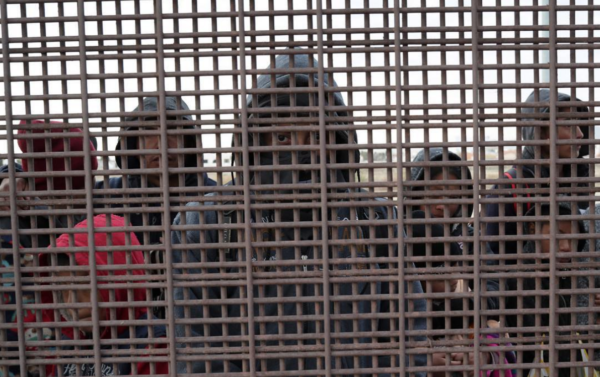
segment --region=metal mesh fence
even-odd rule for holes
[[[600,5],[592,0],[326,0],[134,1],[1,0],[2,82],[0,86],[0,293],[0,377],[148,375],[313,376],[597,376],[600,369],[599,326],[600,285],[597,256],[600,207],[596,208],[596,143]]]

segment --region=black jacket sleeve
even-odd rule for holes
[[[0,173],[8,173],[9,171],[9,165],[4,165],[0,166]],[[14,163],[16,173],[17,172],[22,172],[24,171],[20,163]]]

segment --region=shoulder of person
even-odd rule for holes
[[[372,199],[368,198],[359,198],[359,201],[373,200],[381,203],[381,205],[372,207],[373,211],[372,216],[369,207],[359,207],[357,211],[360,220],[376,220],[380,219],[384,220],[390,218],[397,218],[397,208],[395,204],[391,201],[385,198],[380,197],[376,197]],[[361,189],[360,194],[368,193],[366,190]],[[393,213],[390,217],[390,210],[391,208]]]

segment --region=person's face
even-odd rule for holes
[[[160,168],[160,162],[162,158],[160,154],[145,154],[143,157],[147,168],[152,169]],[[160,150],[160,136],[144,136],[144,149]],[[177,136],[171,135],[167,138],[168,149],[174,149],[178,147]],[[177,156],[173,154],[168,154],[168,162],[170,169],[178,166],[177,160]]]
[[[562,125],[557,127],[557,140],[565,140],[574,139],[579,140],[583,138],[583,132],[579,126],[570,126]],[[573,158],[577,158],[580,148],[581,150],[581,145],[572,146],[570,145],[557,145],[558,158],[564,159]],[[559,108],[558,111],[560,113],[569,113],[574,110],[571,108]],[[543,139],[549,139],[549,133],[546,128],[543,135]],[[569,118],[565,116],[562,116],[556,120],[561,121],[568,120]],[[572,149],[574,146],[574,153],[572,153]],[[547,146],[545,149],[547,152]]]
[[[449,286],[449,291],[454,292],[456,288],[457,282],[458,284],[458,279],[442,279],[438,280],[430,280],[430,282],[432,293],[443,293],[447,292],[446,287],[446,280],[448,280]],[[432,263],[432,270],[435,274],[437,268],[441,271],[448,263],[441,262],[443,263]]]
[[[448,212],[448,216],[452,217],[455,213],[456,214],[459,208],[459,204],[434,204],[430,205],[421,205],[419,209],[426,212],[428,206],[432,217],[438,218],[444,218],[444,209],[447,208]],[[444,198],[443,191],[454,190],[460,190],[459,186],[453,185],[449,186],[439,185],[427,186],[427,191],[439,194],[437,195],[428,195],[427,199],[435,200]],[[441,173],[432,178],[432,181],[436,181],[443,180],[443,173]],[[458,178],[452,174],[448,174],[448,180],[457,180]]]
[[[150,136],[142,136],[138,148],[143,149],[160,150],[161,145],[160,143],[160,135],[154,135]],[[160,168],[161,154],[146,154],[142,157],[144,160],[146,168],[153,169]],[[178,147],[177,136],[173,135],[169,135],[167,139],[168,149],[174,149]],[[178,167],[177,159],[177,155],[169,153],[168,158],[169,168]],[[155,132],[159,132],[159,128],[148,128],[145,130],[154,130]],[[145,118],[146,121],[156,121],[156,118]],[[168,120],[175,120],[175,118],[169,117]]]
[[[572,252],[572,248],[571,245],[572,241],[568,239],[561,239],[557,240],[558,244],[558,253],[564,253]],[[567,221],[558,221],[558,233],[561,235],[568,235],[573,234],[571,227],[571,222]],[[551,241],[550,237],[545,237],[540,241],[541,245],[541,252],[545,254],[549,254],[551,247]],[[550,223],[544,223],[540,232],[544,235],[550,235]],[[557,257],[557,261],[560,263],[570,263],[571,258],[560,257],[560,254]],[[529,227],[529,234],[535,234],[535,224],[531,223]]]
[[[301,146],[312,145],[319,145],[320,141],[319,132],[311,131],[296,130],[292,132],[287,131],[268,133],[264,133],[262,138],[265,146],[272,146],[295,145]],[[294,125],[287,123],[282,123],[280,124],[276,124],[277,127],[303,126],[307,126],[310,124],[298,124]]]
[[[82,303],[91,303],[91,289],[83,289],[71,290],[67,284],[61,291],[62,299],[65,304]],[[91,307],[87,307],[83,308],[72,308],[66,309],[72,319],[77,318],[79,322],[90,322],[90,326],[85,326],[79,328],[86,333],[91,333],[93,328],[91,324],[92,318],[92,311]],[[89,272],[78,272],[74,273],[67,271],[57,272],[58,277],[72,277],[74,276],[83,277],[89,276]],[[104,310],[99,310],[100,321],[104,320]],[[98,299],[101,300],[100,295],[98,295]]]

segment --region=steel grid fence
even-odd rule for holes
[[[596,207],[598,147],[596,143],[600,4],[593,0],[280,0],[142,1],[0,0],[3,81],[0,85],[0,294],[0,376],[222,375],[241,376],[598,376],[600,371],[599,328],[600,278],[597,252],[600,248],[600,207]]]

